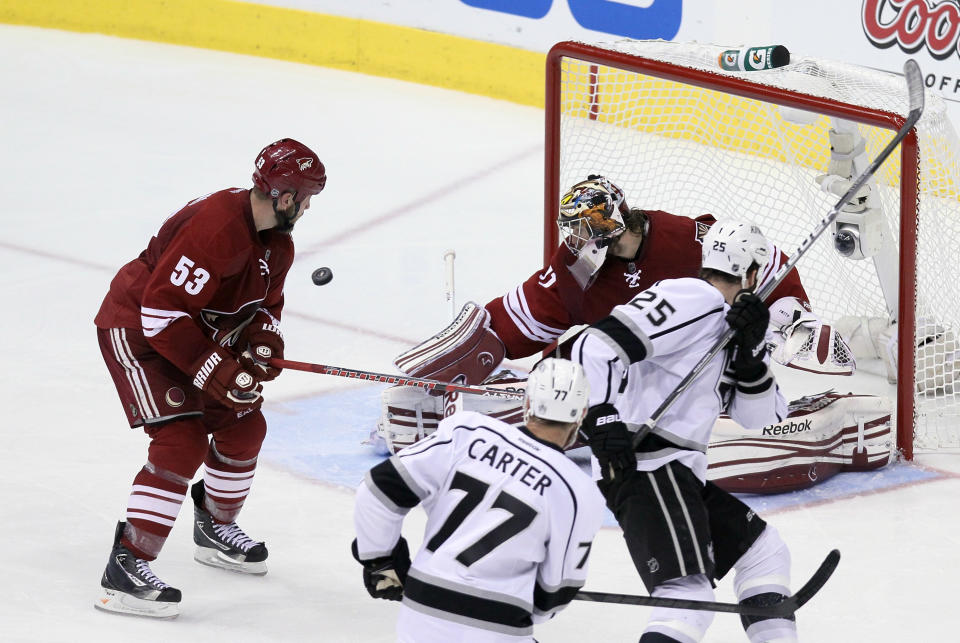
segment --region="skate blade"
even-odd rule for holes
[[[209,566],[224,569],[235,572],[252,575],[265,575],[267,571],[266,561],[254,562],[241,562],[233,559],[214,549],[197,546],[194,553],[194,559],[200,563]]]
[[[171,602],[163,602],[141,599],[122,592],[102,587],[102,592],[95,602],[93,607],[103,611],[128,615],[161,619],[173,619],[179,615],[179,603]]]

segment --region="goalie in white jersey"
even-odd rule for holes
[[[714,422],[723,411],[745,427],[757,429],[785,418],[788,407],[767,364],[764,339],[770,312],[752,291],[769,258],[768,243],[756,226],[725,221],[714,225],[704,238],[701,277],[659,281],[625,305],[616,306],[609,317],[591,326],[573,345],[573,359],[583,364],[591,384],[590,409],[580,429],[594,453],[595,472],[608,505],[620,522],[631,557],[649,592],[655,596],[712,601],[713,583],[734,568],[737,600],[749,605],[770,605],[789,597],[790,555],[778,533],[739,499],[706,480],[708,442]],[[712,612],[654,608],[640,643],[700,642],[712,620]],[[731,326],[736,330],[730,349],[715,356],[634,450],[632,436]],[[742,617],[749,641],[797,641],[795,618]]]
[[[583,368],[567,360],[547,358],[536,365],[528,381],[524,403],[525,427],[519,428],[474,412],[457,413],[443,420],[434,434],[372,468],[356,493],[354,557],[363,565],[363,580],[371,597],[402,601],[397,627],[398,640],[422,643],[532,641],[533,624],[547,620],[568,604],[585,581],[592,542],[603,518],[603,500],[593,481],[562,453],[572,441],[586,412],[589,390]],[[421,502],[428,516],[423,545],[411,565],[406,541],[400,534],[405,513]]]

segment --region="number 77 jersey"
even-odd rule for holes
[[[495,635],[530,637],[533,624],[548,619],[567,604],[586,580],[590,550],[604,513],[604,501],[592,480],[555,445],[535,437],[532,433],[477,413],[462,411],[443,420],[434,434],[372,468],[357,492],[355,520],[359,558],[368,559],[389,554],[399,538],[403,516],[421,502],[428,518],[422,546],[414,559],[404,588],[402,628],[422,615],[445,621],[446,636],[456,631],[485,630],[483,640],[498,640]]]

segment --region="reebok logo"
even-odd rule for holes
[[[203,389],[204,386],[209,375],[218,364],[223,360],[219,353],[214,352],[206,359],[204,363],[198,371],[193,380],[193,384],[198,388]]]
[[[784,435],[804,432],[812,429],[810,420],[805,420],[798,423],[790,422],[764,427],[763,431],[763,435]]]

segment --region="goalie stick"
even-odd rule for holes
[[[782,281],[811,246],[836,219],[840,211],[856,194],[913,128],[921,117],[924,107],[924,82],[919,65],[911,59],[904,64],[904,74],[907,84],[907,93],[909,110],[904,123],[887,145],[854,181],[833,207],[778,271],[772,280],[757,294],[761,300],[765,300]],[[729,342],[736,332],[730,328],[701,359],[634,434],[632,443],[635,448],[651,430],[655,427],[681,394],[687,390],[708,364]]]
[[[783,618],[788,617],[805,604],[818,592],[832,575],[838,564],[840,557],[840,551],[835,549],[829,553],[809,580],[796,593],[779,603],[768,606],[754,606],[731,603],[680,599],[588,591],[580,591],[573,597],[576,600],[693,610],[732,613],[754,616],[762,616],[774,618]]]
[[[269,364],[274,367],[322,374],[383,383],[418,387],[431,391],[459,392],[480,395],[496,396],[514,399],[522,399],[524,395],[523,391],[515,392],[498,389],[468,386],[423,378],[419,378],[402,375],[395,375],[351,369],[341,367],[295,361],[276,358],[270,358]]]

